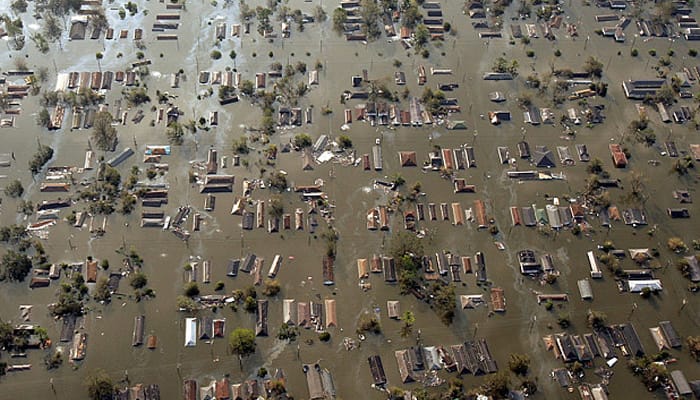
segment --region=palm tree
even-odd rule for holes
[[[95,56],[98,64],[98,68],[101,73],[101,61],[103,57],[103,53],[101,52],[97,52]]]

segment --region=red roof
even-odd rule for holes
[[[223,378],[223,379],[216,382],[216,400],[230,400],[231,396],[230,391],[230,383],[227,378]]]
[[[618,144],[610,144],[609,146],[615,167],[620,168],[626,167],[628,161],[627,160],[626,156],[622,150],[621,146]]]

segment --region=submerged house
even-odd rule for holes
[[[390,319],[400,319],[400,305],[399,301],[398,301],[392,300],[394,301],[387,301],[387,312]]]
[[[620,332],[624,340],[624,351],[633,357],[640,357],[644,356],[645,352],[635,328],[632,324],[621,324],[616,326],[617,331]]]
[[[408,354],[408,350],[398,350],[394,352],[397,362],[400,376],[402,383],[407,383],[415,381],[413,374],[413,370],[410,365],[410,359]]]
[[[256,328],[255,331],[257,336],[268,336],[268,300],[263,299],[261,300],[257,300]]]
[[[196,318],[185,318],[185,347],[192,347],[196,345],[197,337],[196,338],[197,330],[197,322]]]
[[[682,341],[675,329],[672,325],[670,321],[659,321],[659,327],[664,338],[671,348],[680,348],[682,345]]]
[[[336,306],[336,301],[333,299],[324,299],[325,313],[325,328],[335,327],[339,326],[338,325],[337,321]]]
[[[484,228],[488,228],[488,221],[486,215],[486,211],[485,204],[483,200],[474,200],[474,209],[477,226],[480,229]]]
[[[134,328],[132,338],[132,346],[139,346],[143,344],[144,340],[144,333],[145,315],[140,315],[135,317],[134,322]]]
[[[417,162],[416,153],[415,151],[403,151],[398,153],[399,155],[399,161],[401,166],[404,167],[413,167],[417,166]]]
[[[503,288],[491,288],[491,298],[492,310],[496,312],[506,312],[506,302]]]
[[[542,267],[535,254],[533,250],[527,249],[518,252],[518,257],[520,268],[521,274],[528,275],[537,275],[542,272]]]
[[[379,355],[373,355],[368,358],[368,360],[374,384],[374,385],[379,386],[386,385],[387,381],[381,358]]]
[[[335,399],[336,393],[331,373],[326,369],[322,368],[318,363],[313,364],[304,364],[302,368],[306,377],[310,400],[330,400]]]
[[[538,148],[534,151],[532,156],[534,165],[539,168],[551,168],[555,167],[554,157],[553,153],[544,146],[538,146]]]
[[[476,186],[467,183],[466,179],[462,178],[455,178],[453,182],[454,186],[454,193],[472,193],[476,191]]]
[[[324,255],[322,260],[323,268],[323,284],[328,286],[330,285],[334,285],[334,258]]]
[[[688,273],[688,279],[692,282],[700,282],[700,264],[696,256],[685,256],[684,259],[688,265],[687,269]]]
[[[384,274],[384,279],[386,283],[393,283],[397,282],[397,274],[396,265],[395,261],[393,257],[388,257],[384,256],[386,257],[382,257],[382,267]]]
[[[609,147],[613,161],[614,166],[617,168],[625,168],[628,162],[625,154],[622,148],[619,144],[610,144]]]
[[[209,316],[202,316],[200,319],[198,329],[198,336],[200,340],[208,340],[214,338],[214,332],[213,319]]]

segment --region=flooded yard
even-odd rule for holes
[[[108,160],[128,146],[136,153],[117,167],[124,182],[132,167],[148,168],[141,160],[147,145],[167,145],[165,122],[154,123],[159,92],[181,111],[180,121],[208,119],[210,111],[218,111],[218,125],[190,133],[161,162],[169,164],[166,174],[155,179],[169,187],[168,202],[157,210],[173,217],[182,205],[201,215],[201,227],[184,242],[167,230],[140,227],[141,205],[130,215],[110,214],[103,237],[59,220],[42,242],[51,263],[83,262],[88,256],[109,261],[113,272],[121,266],[120,248],[135,250],[143,259],[143,270],[156,298],[135,302],[127,277],[107,306],[89,300],[78,330],[87,334],[87,356],[74,367],[66,360],[58,370],[44,369],[44,350],[27,353],[31,371],[11,372],[0,379],[0,397],[87,399],[83,381],[90,371],[103,368],[115,382],[159,383],[162,399],[182,398],[182,380],[195,378],[202,383],[228,376],[232,383],[255,377],[260,367],[285,369],[288,391],[296,398],[309,398],[302,365],[318,361],[332,373],[338,398],[381,399],[388,395],[373,388],[367,357],[381,355],[390,386],[416,390],[420,383],[402,384],[393,352],[416,345],[446,346],[484,337],[500,370],[507,370],[511,352],[531,356],[530,377],[538,382],[537,398],[575,398],[550,377],[551,370],[565,365],[545,348],[542,337],[562,331],[582,335],[591,331],[586,322],[589,309],[605,312],[609,324],[633,323],[648,355],[657,351],[649,329],[669,319],[681,337],[700,334],[700,303],[675,265],[680,257],[666,248],[669,237],[679,237],[689,244],[700,237],[696,203],[687,204],[691,219],[670,219],[666,209],[679,206],[671,191],[697,188],[697,167],[681,178],[672,170],[675,159],[660,153],[664,141],[674,140],[685,155],[690,143],[700,143],[694,124],[662,124],[655,111],[650,119],[658,144],[649,147],[628,138],[624,143],[631,154],[627,168],[614,169],[608,145],[621,141],[637,114],[633,101],[626,99],[620,83],[627,79],[653,79],[658,58],[648,55],[651,48],[662,54],[674,49],[673,71],[698,66],[698,60],[687,55],[694,42],[679,39],[637,37],[631,24],[625,44],[597,34],[594,16],[608,11],[576,2],[561,2],[566,21],[578,24],[578,37],[569,37],[563,28],[556,30],[556,40],[537,38],[527,45],[508,39],[516,7],[506,9],[504,38],[480,39],[461,2],[441,1],[444,17],[456,32],[430,45],[427,59],[383,36],[374,42],[347,41],[332,30],[331,14],[338,2],[285,2],[309,15],[317,4],[328,11],[329,20],[306,24],[302,33],[293,25],[290,38],[264,39],[251,23],[251,34],[229,35],[232,24],[241,24],[239,2],[187,2],[184,11],[167,10],[165,2],[137,1],[139,13],[120,20],[117,3],[104,3],[110,28],[129,31],[128,39],[67,40],[67,33],[43,55],[29,39],[23,50],[0,52],[1,71],[16,69],[16,59],[24,59],[29,69],[48,68],[49,77],[42,90],[53,91],[60,73],[91,71],[124,71],[137,61],[137,50],[153,63],[140,79],[152,101],[128,110],[116,81],[104,99],[110,112],[120,100],[128,114],[126,125],[116,126],[119,140],[114,153],[95,152]],[[416,209],[408,199],[390,217],[390,230],[367,231],[367,210],[386,204],[394,192],[374,181],[392,181],[399,175],[406,181],[401,193],[420,181],[419,204],[459,202],[464,209],[472,209],[475,200],[483,200],[496,234],[471,222],[456,227],[449,221],[417,221],[427,256],[446,251],[463,256],[484,255],[491,286],[505,289],[506,313],[489,313],[490,305],[461,310],[460,295],[481,294],[490,303],[490,288],[478,285],[472,272],[454,284],[457,300],[453,324],[445,326],[429,305],[385,282],[382,274],[370,274],[371,290],[361,290],[356,259],[386,254],[398,232],[404,231],[403,211]],[[277,129],[270,139],[280,149],[298,134],[349,136],[358,158],[380,143],[384,163],[380,172],[329,160],[302,171],[302,152],[279,153],[273,166],[266,163],[263,143],[248,140],[251,150],[240,166],[233,166],[232,141],[244,135],[257,136],[263,111],[244,97],[234,104],[220,105],[216,85],[199,83],[198,72],[232,70],[253,81],[257,72],[270,72],[273,61],[286,65],[301,62],[319,71],[319,81],[295,106],[312,109],[313,123]],[[289,186],[313,185],[321,178],[339,238],[333,285],[323,285],[326,222],[319,215],[317,231],[291,229],[269,234],[265,228],[243,230],[241,216],[230,213],[236,197],[243,195],[243,181],[267,177],[272,170],[285,171]],[[281,255],[281,293],[269,299],[269,337],[257,337],[257,352],[240,362],[228,349],[228,334],[237,327],[255,329],[256,314],[224,308],[179,312],[175,300],[183,293],[187,263],[211,261],[211,283],[198,283],[202,294],[230,294],[253,284],[253,275],[226,276],[228,262],[252,253],[264,259],[264,276],[275,255]],[[643,177],[647,226],[631,227],[618,220],[604,228],[593,213],[585,216],[591,228],[576,236],[569,227],[561,230],[512,225],[511,207],[545,208],[556,197],[563,207],[585,190],[588,164],[577,159],[575,144],[585,144],[592,158],[597,158],[621,187],[609,189],[611,203],[623,210],[633,205],[628,196],[636,173]],[[42,95],[24,98],[14,127],[0,130],[3,153],[13,153],[12,167],[0,169],[2,185],[19,178],[26,191],[22,198],[36,203],[76,194],[82,180],[96,176],[95,170],[76,174],[71,193],[41,193],[42,175],[32,176],[27,167],[39,141],[56,151],[48,166],[82,166],[91,129],[70,130],[72,110],[67,111],[62,129],[49,131],[36,125]],[[362,98],[340,102],[343,91],[354,91],[350,78],[366,71],[369,80],[395,91],[402,110],[410,107],[401,92],[420,97],[425,88],[455,82],[459,87],[445,96],[457,99],[462,110],[449,118],[466,122],[467,130],[447,130],[445,124],[410,126],[376,126],[355,119],[344,129],[344,112],[368,101]],[[602,81],[608,84],[607,96],[587,98],[588,103],[605,105],[603,124],[573,126],[575,135],[566,135],[559,119],[577,100],[553,107],[551,96],[526,86],[526,76],[542,76],[555,69],[581,70],[590,55],[604,63]],[[591,279],[594,300],[580,300],[576,281],[591,277],[586,253],[611,240],[617,249],[658,248],[654,275],[663,282],[663,291],[646,299],[631,293],[620,293],[613,275],[605,269],[602,279]],[[26,283],[0,282],[0,319],[19,324],[19,305],[34,305],[30,322],[47,328],[54,347],[69,347],[58,341],[62,322],[51,317],[46,306],[56,301],[64,277],[45,288],[29,289]],[[297,340],[289,343],[275,338],[282,322],[283,298],[308,303],[336,299],[338,327],[328,328],[332,340],[324,344],[313,330],[301,329]],[[516,180],[506,174],[513,168],[500,162],[497,147],[506,146],[514,159],[521,140],[553,151],[556,166],[546,171],[564,174],[564,180]],[[210,147],[229,160],[219,173],[235,175],[233,193],[215,193],[216,205],[212,211],[204,210],[205,195],[188,178],[192,160],[205,161]],[[435,149],[456,149],[473,146],[477,167],[454,170],[455,176],[477,187],[474,193],[455,193],[453,182],[422,166]],[[663,398],[661,390],[650,394],[621,358],[607,387],[612,398]],[[517,252],[524,249],[550,255],[560,275],[552,286],[520,274]],[[195,347],[185,347],[185,316],[226,318],[225,339],[200,340]],[[525,125],[518,99],[527,93],[536,107],[551,107],[556,114],[556,124]],[[345,351],[343,337],[358,339],[356,327],[363,314],[378,312],[383,334],[369,334],[357,349]],[[157,41],[151,29],[158,13],[179,12],[178,40]],[[519,64],[519,75],[512,81],[490,81],[481,79],[500,55]],[[388,300],[399,300],[401,309],[416,315],[412,336],[401,337],[402,322],[387,317]],[[145,334],[159,338],[156,350],[131,346],[134,316],[145,315]],[[35,223],[15,211],[19,200],[4,196],[0,205],[1,225]],[[684,370],[689,380],[700,379],[696,364],[685,347],[669,351],[677,361],[668,368]],[[279,195],[286,214],[307,207],[300,194],[289,190]],[[569,298],[549,311],[535,298],[537,293],[566,293]],[[418,66],[452,68],[452,75],[428,75],[426,86],[417,85]],[[513,119],[494,126],[488,121],[488,111],[509,110]],[[557,156],[556,146],[568,146],[577,161],[564,167]],[[416,151],[417,167],[401,167],[399,151]],[[275,195],[270,188],[254,189],[249,199],[266,201]],[[145,50],[136,49],[131,38],[135,28],[143,28]],[[463,376],[466,389],[481,385],[485,377]],[[215,26],[226,22],[226,38],[216,45]],[[489,92],[502,91],[507,101],[497,104],[489,101]],[[563,331],[556,321],[561,314],[569,314],[571,326]],[[517,171],[537,169],[526,160],[517,158]],[[405,71],[406,86],[394,84],[395,71]],[[178,88],[171,88],[171,75],[183,70]],[[620,261],[623,269],[638,268],[628,256]],[[585,382],[602,381],[587,367]],[[29,32],[40,24],[25,13]],[[139,109],[146,115],[139,124],[131,120]],[[223,293],[213,290],[217,281],[225,282]],[[216,61],[209,56],[213,49],[224,55]],[[677,100],[695,108],[692,98]],[[445,380],[457,374],[440,371]],[[632,48],[639,49],[639,57],[629,55]]]

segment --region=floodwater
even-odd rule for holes
[[[219,108],[216,95],[199,101],[193,98],[208,88],[197,84],[197,70],[219,70],[234,66],[227,53],[234,48],[238,54],[235,67],[252,81],[256,71],[269,71],[269,63],[305,61],[311,70],[317,59],[323,63],[319,83],[301,103],[314,106],[314,124],[277,132],[272,143],[285,144],[297,133],[339,135],[343,117],[339,94],[350,87],[350,77],[367,69],[370,79],[381,79],[394,89],[392,60],[400,60],[413,96],[424,90],[415,83],[418,64],[454,68],[453,76],[428,76],[428,86],[456,81],[461,87],[447,97],[457,97],[469,130],[447,131],[442,127],[379,129],[354,121],[348,133],[358,154],[370,153],[376,138],[381,138],[385,161],[382,173],[327,164],[302,173],[299,153],[280,154],[276,168],[288,171],[291,183],[310,184],[320,177],[334,209],[335,225],[340,235],[334,287],[322,286],[321,261],[325,244],[307,231],[269,234],[263,229],[242,232],[239,217],[228,214],[235,195],[240,195],[242,178],[260,177],[259,153],[248,156],[250,167],[230,167],[223,171],[236,175],[234,194],[216,194],[216,211],[203,212],[204,196],[187,183],[188,160],[204,160],[211,145],[230,158],[230,141],[244,133],[242,126],[255,126],[262,113],[245,100],[220,110],[219,127],[187,136],[184,144],[163,160],[171,166],[165,178],[171,189],[165,212],[173,216],[178,206],[190,204],[205,217],[202,231],[194,233],[187,244],[165,231],[139,228],[138,209],[130,216],[110,215],[106,236],[97,239],[62,222],[53,227],[44,245],[52,262],[80,261],[89,255],[110,260],[113,270],[120,263],[119,246],[134,247],[145,261],[144,270],[158,297],[147,301],[115,298],[107,307],[90,302],[82,329],[89,334],[87,357],[76,369],[66,362],[59,370],[44,371],[41,351],[30,351],[31,372],[12,373],[0,381],[0,396],[69,399],[86,398],[82,383],[89,371],[101,367],[117,382],[127,374],[131,382],[158,383],[164,399],[179,398],[183,379],[194,378],[202,383],[228,374],[233,383],[254,375],[260,366],[285,369],[289,391],[298,399],[308,395],[301,364],[318,360],[332,372],[339,398],[382,398],[386,395],[372,389],[367,356],[381,353],[390,385],[413,388],[418,384],[401,385],[392,351],[415,344],[415,337],[400,338],[400,322],[387,319],[386,300],[401,299],[401,310],[413,310],[424,345],[455,344],[476,336],[486,338],[499,367],[505,370],[509,353],[528,353],[533,359],[531,375],[536,378],[543,398],[571,397],[548,377],[551,369],[562,365],[542,346],[541,336],[559,331],[555,313],[537,305],[533,290],[571,295],[561,310],[572,314],[571,332],[587,333],[585,318],[588,308],[606,312],[609,323],[633,322],[648,354],[655,349],[647,328],[670,319],[681,336],[699,334],[700,324],[698,297],[686,291],[687,282],[674,267],[676,257],[664,248],[667,237],[700,238],[700,229],[693,222],[698,206],[690,205],[691,220],[669,220],[664,211],[675,204],[672,189],[698,186],[694,178],[679,178],[669,172],[673,161],[640,144],[628,143],[633,156],[628,170],[612,170],[607,144],[618,140],[636,112],[618,85],[623,79],[652,77],[655,61],[646,52],[654,47],[661,55],[674,48],[674,69],[697,64],[686,56],[688,43],[678,40],[634,38],[641,57],[629,57],[634,26],[627,27],[628,44],[617,44],[595,34],[594,14],[608,11],[571,4],[564,6],[570,21],[581,21],[577,40],[566,37],[564,28],[557,30],[558,40],[534,39],[530,46],[537,58],[526,58],[523,44],[510,45],[507,39],[480,40],[457,2],[442,2],[447,21],[458,31],[425,60],[384,39],[368,44],[347,42],[331,31],[331,23],[307,24],[304,33],[293,28],[292,37],[268,42],[255,33],[221,43],[222,60],[209,59],[214,43],[214,21],[238,22],[236,6],[187,3],[176,42],[156,42],[149,29],[157,12],[166,12],[164,3],[136,2],[150,13],[120,21],[114,8],[106,10],[114,30],[144,27],[146,57],[153,60],[146,83],[153,100],[157,89],[173,94],[187,122]],[[386,193],[370,188],[374,179],[400,173],[409,185],[419,180],[426,195],[420,202],[460,202],[467,209],[475,199],[483,199],[500,230],[498,237],[507,247],[499,252],[490,233],[476,230],[473,224],[455,228],[448,222],[421,221],[418,227],[432,232],[424,241],[427,254],[445,249],[463,255],[484,252],[490,281],[505,289],[508,312],[490,317],[486,308],[457,311],[454,323],[446,328],[426,305],[371,276],[372,289],[364,293],[358,286],[355,260],[382,253],[403,223],[394,215],[390,234],[365,230],[366,209],[386,202]],[[533,146],[587,144],[591,155],[604,161],[605,168],[628,187],[632,170],[644,174],[649,199],[645,206],[650,226],[659,225],[654,237],[617,222],[607,231],[593,218],[591,236],[576,237],[566,230],[547,237],[528,227],[510,227],[509,206],[545,205],[545,196],[572,196],[582,189],[586,164],[554,168],[568,176],[566,181],[516,183],[506,178],[495,147],[508,144],[512,153],[523,138]],[[276,253],[285,257],[280,274],[282,292],[270,302],[270,337],[257,339],[258,351],[243,362],[242,372],[223,339],[184,348],[184,313],[175,311],[174,301],[184,287],[183,267],[192,256],[212,260],[212,284],[199,284],[205,294],[213,293],[214,282],[224,280],[227,292],[252,285],[251,276],[225,277],[226,261],[252,252],[265,258],[267,266]],[[592,100],[605,105],[606,122],[591,129],[579,126],[574,141],[563,141],[561,126],[524,126],[515,100],[519,92],[531,92],[535,105],[548,106],[549,100],[524,87],[524,79],[533,69],[544,75],[552,66],[580,70],[589,54],[605,63],[604,80],[609,83],[608,98]],[[585,253],[609,238],[618,248],[655,247],[661,250],[659,278],[663,281],[664,292],[648,300],[619,292],[611,276],[593,282],[594,302],[579,301],[575,281],[589,276]],[[14,151],[18,162],[1,174],[21,179],[33,203],[57,196],[39,193],[26,167],[38,140],[57,150],[51,165],[81,165],[90,131],[69,131],[70,112],[61,131],[49,132],[36,128],[37,96],[22,100],[23,112],[15,128],[1,130],[3,152]],[[93,53],[103,51],[102,70],[123,70],[136,60],[131,40],[66,42],[65,34],[61,49],[54,45],[48,55],[38,55],[30,40],[23,51],[4,53],[0,66],[10,70],[16,57],[25,57],[31,68],[46,64],[51,73],[99,69]],[[331,343],[305,344],[317,334],[303,330],[298,341],[286,345],[273,338],[281,321],[283,298],[307,301],[336,298],[339,328],[331,328]],[[421,162],[435,145],[451,148],[467,143],[475,145],[478,168],[456,173],[477,186],[476,194],[453,194],[451,183],[434,173],[399,166],[396,151],[416,150]],[[1,283],[0,314],[4,320],[18,321],[18,305],[33,304],[32,322],[47,327],[56,343],[61,325],[50,318],[45,306],[55,300],[58,285],[29,291],[26,284]],[[136,146],[136,154],[118,168],[125,177],[133,164],[145,167],[139,158],[147,144],[165,144],[164,126],[149,127],[150,105],[144,106],[145,120],[119,127],[119,149]],[[524,247],[552,254],[561,276],[553,287],[543,287],[519,274],[516,252]],[[359,316],[379,306],[383,336],[369,336],[359,349],[347,353],[342,346],[343,336],[353,337]],[[621,361],[609,386],[612,397],[651,397]],[[519,60],[521,78],[511,82],[485,82],[480,77],[499,55]],[[660,142],[672,137],[683,150],[698,137],[689,125],[662,125],[654,114],[651,121]],[[146,314],[146,333],[158,335],[158,350],[131,347],[133,317]],[[214,314],[227,319],[227,333],[239,326],[253,328],[255,315],[223,309]],[[686,348],[670,352],[690,380],[700,378]],[[495,127],[479,115],[507,107],[515,120]],[[16,201],[3,197],[1,224],[24,223],[14,212]],[[457,288],[457,295],[483,293],[469,274]],[[283,194],[286,213],[304,205],[294,193]],[[182,68],[186,76],[179,89],[169,89],[169,75]],[[507,103],[494,106],[487,95],[496,89],[507,93]],[[308,12],[317,4],[291,0],[288,6]],[[611,189],[613,203],[624,207],[623,189]],[[463,377],[467,388],[481,384],[483,378]],[[252,199],[267,199],[271,194],[266,190],[255,190]],[[113,103],[120,95],[116,84],[106,100]],[[320,108],[331,106],[334,114],[321,117]],[[587,381],[600,382],[588,369]],[[121,291],[129,293],[128,282],[122,280]],[[655,168],[647,163],[650,158],[661,161]],[[553,48],[561,49],[562,57],[553,57]],[[335,4],[323,4],[330,15]],[[634,268],[628,257],[622,267]],[[54,78],[44,86],[52,90]]]

